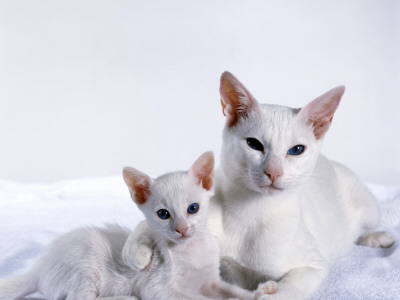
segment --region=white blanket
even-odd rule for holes
[[[133,229],[143,217],[141,213],[131,201],[126,187],[121,177],[110,177],[67,181],[46,185],[25,185],[0,180],[0,278],[18,275],[27,272],[31,267],[44,247],[55,238],[72,229],[84,225],[98,225],[115,222]],[[400,299],[400,251],[397,242],[391,249],[379,249],[357,246],[346,256],[340,259],[333,267],[326,281],[311,299],[339,299],[343,300],[372,299]],[[400,236],[400,187],[391,188],[369,185],[374,194],[378,197],[383,214],[382,229],[390,230],[399,240]],[[34,298],[41,298],[37,293]]]

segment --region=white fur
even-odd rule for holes
[[[363,245],[387,247],[394,243],[394,238],[388,233],[371,233],[379,225],[380,213],[376,200],[370,192],[354,174],[341,164],[329,160],[320,154],[323,138],[329,127],[344,91],[343,87],[335,88],[319,97],[301,110],[277,105],[260,105],[240,82],[231,73],[224,73],[221,78],[221,102],[227,121],[224,129],[220,168],[216,178],[216,190],[210,206],[209,228],[218,238],[222,256],[221,273],[224,279],[249,289],[255,289],[259,283],[269,279],[279,280],[277,292],[262,299],[304,299],[317,289],[329,270],[330,265],[339,257],[347,253],[355,241]],[[255,138],[264,146],[262,151],[252,149],[247,143],[247,138]],[[289,155],[287,150],[297,145],[303,145],[307,148],[301,155]],[[131,263],[136,264],[136,257],[130,257]],[[268,174],[275,174],[273,181]]]
[[[127,299],[136,300],[137,298],[133,296],[138,289],[141,278],[139,272],[134,272],[123,263],[121,256],[122,248],[129,234],[129,231],[116,225],[110,225],[104,228],[86,227],[72,231],[53,242],[48,248],[42,257],[28,274],[17,278],[13,278],[0,281],[0,300],[7,300],[19,299],[36,291],[40,292],[48,299],[84,300],[103,299]],[[114,296],[126,296],[119,298]]]
[[[257,299],[270,292],[275,283],[261,284],[256,294],[224,282],[219,278],[219,252],[217,240],[208,232],[207,226],[209,199],[213,192],[212,190],[206,190],[202,185],[204,181],[213,179],[213,159],[212,154],[206,153],[198,159],[189,172],[178,172],[165,175],[151,181],[150,187],[151,191],[147,201],[139,206],[146,217],[148,228],[148,234],[153,242],[153,257],[148,271],[147,280],[139,295],[143,299],[226,299]],[[168,219],[164,220],[157,218],[155,213],[160,209],[166,209],[172,216]],[[136,233],[132,233],[130,240],[142,236],[147,227],[142,223]],[[198,203],[200,208],[196,214],[188,214],[187,209],[191,203]],[[188,228],[184,235],[176,231],[183,223]],[[149,256],[146,249],[143,256],[138,256],[140,261]],[[136,176],[135,170],[128,170],[131,175]],[[125,252],[126,257],[132,254]],[[212,164],[210,169],[210,159],[212,159]],[[205,168],[201,165],[209,165]]]
[[[389,246],[395,241],[391,235],[377,233],[368,235],[379,223],[380,213],[376,201],[370,192],[354,174],[341,164],[330,161],[320,154],[322,139],[344,90],[338,88],[325,94],[302,110],[273,105],[259,105],[253,98],[252,108],[233,126],[226,126],[223,135],[223,144],[221,158],[221,168],[216,180],[217,186],[216,194],[212,201],[214,210],[220,211],[221,219],[210,219],[210,229],[218,232],[222,255],[232,257],[244,266],[279,281],[278,292],[267,299],[303,299],[315,291],[328,272],[329,267],[335,259],[347,253],[360,235],[367,234],[360,242],[367,245]],[[283,174],[272,184],[265,171],[271,163],[282,167]],[[323,116],[321,121],[326,128],[316,136],[315,129],[308,119],[318,118],[324,108],[330,116]],[[250,137],[258,139],[264,146],[263,152],[250,149],[245,139]],[[288,155],[288,150],[298,144],[307,146],[305,152],[298,156]],[[245,287],[254,287],[258,282],[247,282],[245,278],[243,282],[235,282]],[[336,106],[329,109],[330,100],[337,101],[330,106]],[[313,116],[309,115],[310,111],[315,112]]]
[[[146,217],[147,223],[143,221],[131,236],[129,231],[116,225],[110,225],[104,228],[86,227],[75,230],[63,236],[51,244],[44,255],[27,275],[16,278],[7,279],[0,282],[0,300],[15,300],[39,290],[47,299],[86,300],[138,300],[137,296],[144,300],[164,299],[171,300],[244,299],[257,299],[271,292],[277,285],[273,282],[260,285],[259,289],[254,293],[222,281],[219,276],[219,252],[217,240],[207,231],[207,223],[209,199],[212,194],[213,166],[214,159],[212,153],[206,153],[198,159],[189,172],[175,172],[164,175],[156,179],[152,179],[143,173],[132,168],[124,168],[124,178],[134,199]],[[132,253],[129,246],[132,240],[139,239],[143,244],[153,240],[151,249],[143,247]],[[161,209],[167,209],[172,217],[165,220],[158,217],[157,211]],[[193,214],[188,214],[188,206],[193,203],[199,204],[200,210]],[[133,265],[125,258],[133,255],[137,257],[139,264]],[[148,240],[140,240],[140,236],[147,236]],[[135,199],[135,195],[141,196],[140,201]]]

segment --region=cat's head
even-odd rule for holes
[[[221,77],[220,93],[223,112],[226,118],[226,124],[224,129],[221,162],[221,169],[229,180],[242,188],[269,195],[292,189],[301,184],[304,179],[311,175],[318,159],[323,138],[330,126],[333,117],[344,91],[344,86],[336,87],[317,98],[301,109],[297,109],[275,105],[259,104],[242,83],[229,72],[224,72]]]
[[[125,181],[128,187],[133,200],[144,214],[151,230],[158,240],[176,243],[186,243],[198,230],[202,230],[206,226],[208,211],[209,199],[212,195],[214,180],[214,157],[212,152],[206,152],[198,158],[188,172],[177,172],[169,173],[154,179],[136,169],[129,167],[124,168],[123,175]]]

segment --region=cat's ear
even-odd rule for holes
[[[235,125],[241,117],[245,117],[250,110],[258,106],[257,102],[250,93],[245,87],[234,75],[229,72],[225,72],[221,75],[220,82],[220,90],[221,102],[223,113],[226,117],[227,121],[227,126],[231,127]]]
[[[213,188],[214,180],[214,156],[212,152],[206,152],[199,157],[192,166],[189,171],[189,175],[194,177],[197,180],[198,184],[201,184],[203,188],[209,191]]]
[[[139,205],[144,204],[147,200],[150,194],[150,187],[153,180],[149,176],[134,168],[130,167],[125,167],[123,170],[123,177],[127,185],[132,198],[135,202],[135,203]]]
[[[317,139],[321,139],[325,134],[329,128],[333,118],[335,112],[345,91],[345,86],[339,86],[334,88],[322,95],[317,98],[311,102],[305,107],[301,109],[298,116],[301,120],[306,122],[313,127],[314,134]]]

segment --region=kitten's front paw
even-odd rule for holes
[[[138,251],[132,258],[132,262],[141,270],[147,268],[151,264],[152,256],[152,249],[144,245],[140,245]]]
[[[138,271],[142,270],[146,268],[150,265],[152,258],[152,249],[145,245],[141,244],[142,245],[137,245],[137,247],[125,247],[123,250],[122,256],[124,261],[128,266],[134,270]]]
[[[277,282],[273,281],[267,281],[269,282],[259,284],[259,285],[256,291],[255,290],[254,299],[256,300],[267,299],[269,298],[265,295],[275,294],[276,293],[278,289],[278,285]]]

